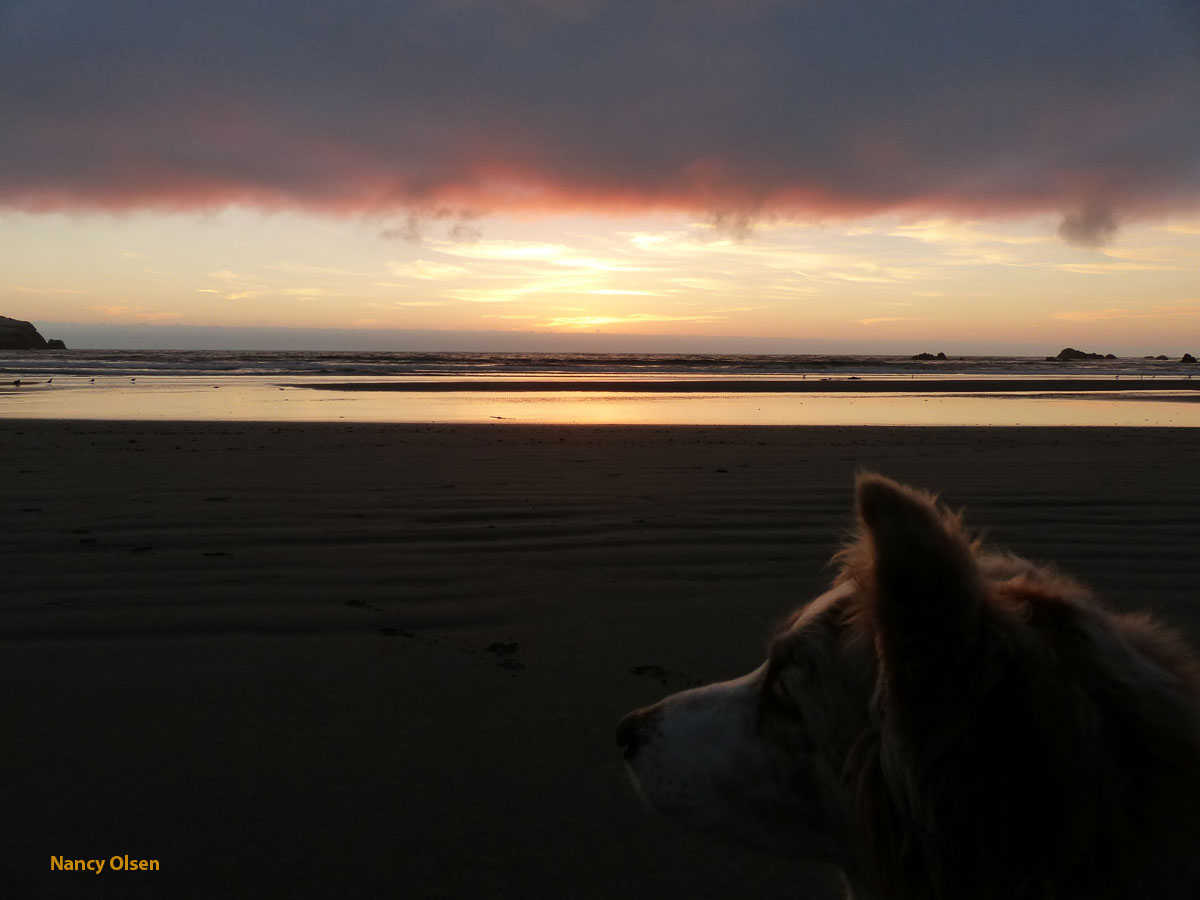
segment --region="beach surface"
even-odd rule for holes
[[[516,376],[501,379],[430,376],[354,377],[336,381],[317,376],[223,375],[63,376],[0,384],[0,420],[344,422],[407,424],[639,425],[714,426],[1067,426],[1200,428],[1200,380],[1183,377],[915,377],[876,376],[763,378],[599,378],[559,373],[555,378]]]
[[[1189,400],[1200,391],[1200,381],[1187,378],[1159,378],[1155,379],[1086,377],[933,378],[861,377],[853,376],[842,378],[824,377],[783,379],[766,377],[743,379],[724,378],[690,379],[645,379],[639,380],[574,378],[549,380],[532,378],[493,380],[485,379],[463,380],[440,378],[380,381],[368,379],[334,382],[317,379],[306,382],[283,383],[284,387],[336,391],[381,391],[418,393],[507,392],[557,392],[712,393],[716,391],[727,393],[925,393],[974,394],[990,392],[1008,394],[1180,392]]]
[[[606,427],[8,420],[0,452],[2,715],[0,803],[10,827],[2,854],[5,893],[14,897],[165,897],[828,898],[815,870],[687,832],[644,811],[625,777],[612,729],[622,713],[689,685],[736,676],[758,665],[775,622],[828,583],[827,561],[849,526],[854,472],[869,468],[938,492],[990,540],[1079,576],[1117,608],[1151,609],[1200,642],[1196,549],[1200,544],[1200,428]],[[158,860],[159,871],[52,871],[51,858]]]

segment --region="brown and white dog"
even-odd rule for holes
[[[840,570],[830,590],[799,610],[773,638],[765,664],[742,678],[676,694],[621,719],[616,735],[637,786],[650,806],[675,820],[799,858],[830,862],[841,869],[853,898],[885,900],[1195,900],[1200,897],[1200,664],[1175,637],[1143,616],[1108,613],[1080,585],[1028,561],[984,550],[934,498],[875,475],[863,475],[856,486],[860,536],[835,558]]]

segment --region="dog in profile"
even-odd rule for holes
[[[1102,608],[1081,585],[1026,560],[987,550],[965,533],[959,518],[927,495],[873,474],[857,480],[858,537],[836,556],[837,574],[830,589],[794,614],[775,635],[763,666],[740,678],[676,694],[622,718],[616,734],[635,784],[650,807],[684,823],[797,858],[831,863],[843,873],[848,895],[859,900],[1184,900],[1200,899],[1200,664],[1177,638],[1142,615],[1117,615]]]

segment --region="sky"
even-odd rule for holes
[[[138,0],[0,0],[0,311],[82,346],[265,346],[421,349],[760,349],[766,352],[1003,352],[1053,354],[1066,345],[1121,355],[1200,352],[1200,6],[1193,0],[1014,0],[1010,2],[867,0],[409,0],[272,0],[171,4]]]

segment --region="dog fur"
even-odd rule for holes
[[[862,900],[1195,900],[1200,896],[1200,665],[1179,639],[1144,616],[1114,614],[1101,607],[1082,586],[1042,566],[982,548],[933,497],[872,474],[857,480],[859,536],[835,557],[838,573],[830,590],[794,614],[780,629],[762,666],[741,678],[676,694],[623,718],[616,734],[635,784],[650,807],[684,823],[801,859],[831,863],[843,872],[850,896]]]

